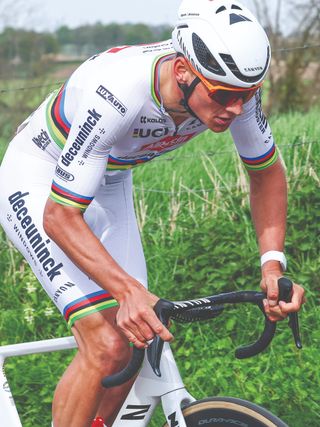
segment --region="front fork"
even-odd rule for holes
[[[168,343],[164,343],[163,353],[162,354],[160,368],[162,375],[158,378],[154,373],[146,357],[145,357],[142,368],[126,399],[113,424],[113,427],[127,427],[130,420],[135,427],[145,427],[147,426],[156,407],[161,400],[165,417],[167,422],[170,427],[186,427],[181,408],[196,400],[186,391],[177,366]]]
[[[186,423],[182,411],[184,407],[195,401],[195,399],[187,392],[185,388],[178,390],[174,390],[165,395],[161,398],[163,410],[167,423],[169,427],[186,427]]]

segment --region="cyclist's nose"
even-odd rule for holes
[[[243,101],[242,99],[238,99],[233,103],[225,108],[226,110],[227,111],[237,116],[238,115],[242,114],[243,110]]]

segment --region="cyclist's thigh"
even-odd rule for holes
[[[145,259],[133,204],[132,183],[132,175],[131,171],[122,171],[117,174],[112,176],[105,176],[101,185],[93,201],[87,210],[84,217],[89,226],[101,241],[108,251],[123,269],[131,276],[147,287],[147,275]]]
[[[131,173],[127,174],[121,174],[116,179],[104,181],[96,194],[95,198],[85,213],[84,218],[89,226],[102,243],[113,258],[128,274],[147,287],[147,278],[146,265],[139,232],[133,206],[132,193],[132,180]],[[85,276],[80,280],[77,281],[77,289],[81,290],[83,297],[78,298],[73,301],[64,301],[64,315],[70,326],[72,326],[76,320],[83,318],[89,314],[104,310],[119,305],[107,291],[101,289],[97,284]],[[66,294],[64,294],[63,301],[66,297]]]
[[[65,310],[64,293],[73,300],[82,298],[83,294],[77,285],[89,279],[76,267],[70,261],[54,242],[47,236],[43,228],[43,212],[50,190],[51,183],[55,168],[55,161],[44,153],[39,153],[30,143],[27,150],[22,146],[23,141],[27,145],[29,141],[25,139],[22,131],[11,143],[0,168],[0,217],[1,223],[9,238],[26,259],[38,279],[50,297],[62,312]]]
[[[0,221],[9,237],[26,259],[45,290],[64,316],[71,327],[76,320],[117,305],[112,296],[89,278],[71,262],[55,243],[51,241],[43,230],[42,221],[44,208],[50,189],[52,178],[55,168],[55,161],[47,158],[42,159],[32,154],[19,150],[19,144],[13,144],[8,151],[0,171],[0,189],[1,193],[0,208]],[[97,200],[89,207],[85,216],[88,223],[116,261],[135,278],[146,285],[146,272],[142,248],[133,210],[130,206],[131,179],[127,177],[126,182],[119,181],[104,187],[98,193]],[[128,205],[129,209],[122,212],[123,207]],[[109,204],[112,208],[108,209]]]

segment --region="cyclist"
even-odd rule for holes
[[[285,269],[284,245],[286,216],[286,178],[270,129],[261,109],[260,89],[270,64],[271,54],[267,36],[253,15],[242,4],[232,0],[183,0],[179,12],[179,20],[170,40],[150,45],[117,47],[92,57],[81,65],[58,91],[51,94],[33,114],[20,126],[5,155],[0,171],[1,223],[9,237],[25,257],[45,290],[61,312],[70,326],[79,346],[79,351],[58,384],[53,401],[54,427],[73,427],[88,426],[95,414],[101,415],[110,423],[128,391],[128,384],[103,395],[100,383],[101,377],[120,370],[127,361],[130,352],[128,342],[143,348],[156,333],[169,342],[173,336],[158,320],[152,309],[158,297],[147,291],[147,272],[132,201],[132,168],[180,146],[207,129],[219,134],[230,127],[236,147],[250,176],[252,214],[261,253],[262,277],[261,286],[267,292],[266,311],[272,320],[276,321],[299,309],[303,301],[303,289],[295,283],[291,304],[277,303],[277,280]]]

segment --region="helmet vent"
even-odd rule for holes
[[[226,10],[227,10],[225,6],[221,6],[221,7],[217,9],[216,14],[217,14]]]
[[[244,17],[244,16],[233,13],[231,14],[230,15],[230,25],[232,25],[241,22],[246,21],[253,22],[248,18]]]
[[[242,9],[240,6],[232,4],[234,5],[231,6],[231,9],[243,10]]]
[[[267,69],[269,64],[270,54],[270,49],[268,48],[267,60],[266,63],[265,67],[262,72],[255,76],[246,76],[240,71],[231,55],[225,54],[220,54],[220,56],[232,73],[240,80],[247,83],[252,83],[254,84],[260,81],[263,77],[266,72]]]
[[[213,56],[205,44],[199,36],[195,32],[192,35],[192,41],[195,54],[199,62],[204,68],[213,73],[220,76],[226,76],[226,74],[217,61]]]

